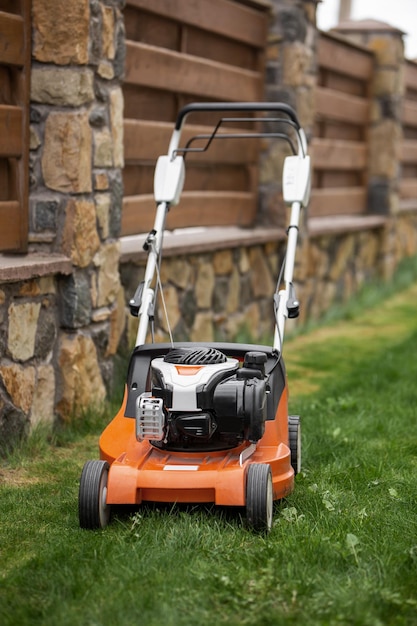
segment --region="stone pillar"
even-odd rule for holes
[[[122,202],[123,132],[123,100],[121,87],[125,51],[124,47],[123,0],[33,0],[33,44],[31,100],[30,243],[30,249],[64,253],[72,260],[73,274],[60,280],[60,331],[57,360],[61,379],[58,385],[56,409],[65,417],[75,408],[102,401],[112,376],[112,362],[124,325],[124,300],[119,275],[119,237]]]
[[[349,21],[338,25],[335,31],[348,37],[357,43],[365,45],[373,51],[375,63],[370,95],[371,105],[369,134],[368,183],[368,205],[370,212],[390,216],[386,228],[383,254],[384,264],[383,272],[386,278],[391,277],[396,265],[395,241],[396,224],[399,205],[399,170],[402,135],[402,105],[404,86],[404,55],[403,32],[385,23],[371,20]]]
[[[315,53],[317,36],[316,19],[316,0],[308,0],[295,3],[290,0],[273,0],[272,16],[267,49],[265,95],[267,101],[283,102],[293,107],[297,113],[301,124],[310,139],[314,122],[314,92],[316,80],[316,57]],[[282,173],[283,159],[289,152],[287,144],[281,140],[269,140],[262,155],[260,173],[260,218],[262,223],[269,225],[285,226],[285,212],[282,210],[278,212],[277,207],[282,206]]]
[[[284,102],[293,107],[310,143],[313,132],[315,112],[314,102],[317,68],[317,40],[316,11],[318,0],[304,0],[297,2],[290,0],[272,0],[273,8],[267,51],[266,76],[266,100],[271,101]],[[266,146],[261,160],[260,177],[260,214],[263,224],[279,226],[285,228],[288,224],[288,212],[284,210],[282,199],[282,171],[284,159],[290,152],[286,143],[281,140],[270,140]],[[301,262],[307,257],[308,239],[306,225],[306,214],[302,212],[295,272],[297,284],[302,285],[305,279],[305,264]]]
[[[379,214],[395,214],[398,210],[399,159],[402,136],[402,111],[404,55],[403,32],[387,24],[370,20],[350,21],[339,24],[335,31],[360,44],[365,45],[373,51],[375,60],[374,72],[370,95],[371,107],[369,138],[369,168],[368,172],[369,206],[371,212]]]

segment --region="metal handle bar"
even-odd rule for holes
[[[212,103],[191,103],[183,107],[178,114],[175,127],[175,130],[180,130],[187,115],[192,112],[209,112],[213,111],[226,112],[234,111],[255,112],[271,112],[281,112],[287,115],[294,123],[297,129],[301,128],[295,111],[288,105],[284,103],[260,102],[216,102]]]
[[[307,149],[307,143],[304,131],[301,127],[295,112],[290,106],[284,103],[260,102],[238,102],[234,103],[228,102],[215,102],[213,103],[192,103],[187,105],[181,109],[178,115],[170,143],[168,153],[171,159],[175,158],[179,145],[182,128],[186,117],[193,112],[235,112],[239,111],[246,112],[277,112],[285,114],[289,119],[282,118],[286,121],[294,127],[297,138],[298,146],[298,152],[301,156],[305,156]],[[261,117],[259,121],[263,121]]]

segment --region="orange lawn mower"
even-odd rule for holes
[[[307,205],[310,191],[310,161],[305,134],[292,108],[283,103],[194,103],[186,106],[179,112],[167,154],[158,158],[154,178],[156,213],[154,227],[147,236],[144,247],[148,254],[144,279],[130,302],[131,313],[139,318],[136,345],[131,355],[122,407],[100,436],[100,460],[87,461],[82,471],[79,490],[79,523],[82,528],[93,529],[103,528],[109,523],[112,507],[119,505],[140,505],[144,503],[212,503],[223,506],[245,507],[248,525],[256,531],[269,532],[273,522],[273,502],[286,496],[294,489],[294,477],[301,467],[300,417],[288,415],[288,389],[282,349],[286,319],[297,317],[299,308],[293,284],[293,274],[300,210]],[[275,330],[272,346],[215,342],[205,343],[173,342],[162,343],[147,342],[148,326],[152,327],[157,290],[163,295],[159,272],[165,223],[168,211],[179,203],[184,181],[186,156],[208,150],[216,141],[231,141],[239,139],[282,139],[289,144],[292,154],[285,158],[283,169],[283,199],[291,209],[286,254],[273,299]],[[211,133],[193,135],[182,148],[179,142],[187,116],[202,112],[220,119]],[[241,122],[255,124],[252,132],[237,131]]]

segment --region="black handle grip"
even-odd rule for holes
[[[178,114],[175,127],[175,130],[180,130],[184,119],[190,112],[209,112],[213,111],[226,112],[236,112],[240,111],[247,112],[280,112],[286,114],[292,121],[298,130],[300,126],[296,113],[290,106],[284,103],[262,102],[216,102],[212,103],[191,103],[183,107]]]

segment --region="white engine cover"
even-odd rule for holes
[[[154,370],[158,370],[161,374],[165,383],[173,390],[172,397],[172,407],[166,407],[174,411],[197,411],[202,410],[197,407],[197,388],[209,382],[212,376],[216,375],[221,371],[230,371],[231,374],[237,370],[239,363],[237,359],[228,358],[226,363],[202,365],[190,365],[174,364],[165,362],[163,358],[157,358],[152,360],[151,365]]]

